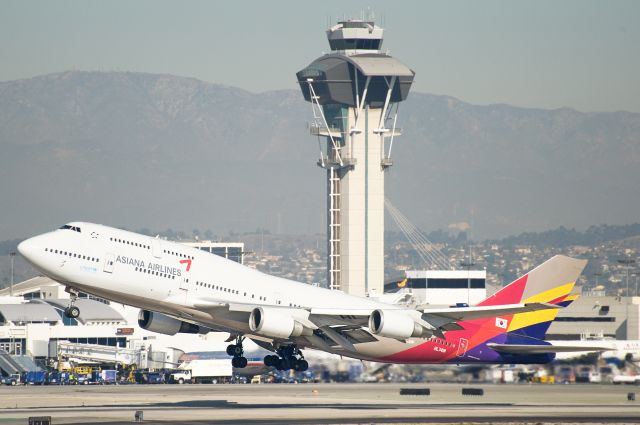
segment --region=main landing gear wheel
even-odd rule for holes
[[[307,361],[303,357],[302,352],[298,349],[296,345],[286,345],[278,348],[277,352],[280,356],[272,355],[267,355],[264,359],[264,363],[266,366],[273,367],[280,371],[293,370],[298,372],[302,372],[307,370],[309,366]]]
[[[265,356],[263,361],[264,361],[265,366],[270,367],[276,367],[280,359],[277,355],[268,355],[266,356]]]
[[[244,357],[233,357],[232,360],[232,366],[235,368],[239,368],[241,369],[246,367],[248,362],[246,358]]]
[[[232,360],[232,366],[235,368],[239,368],[241,369],[247,367],[247,359],[243,356],[244,353],[242,344],[244,338],[239,335],[236,339],[235,344],[231,344],[227,346],[226,351],[228,355],[233,357]]]
[[[78,318],[80,314],[80,309],[77,307],[72,305],[64,309],[64,315],[68,318],[76,319]]]
[[[242,356],[243,354],[243,348],[241,344],[239,345],[231,344],[227,346],[226,351],[229,356],[237,357],[238,356]]]

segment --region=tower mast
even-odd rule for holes
[[[328,286],[332,289],[339,289],[351,294],[362,295],[372,292],[383,293],[384,279],[384,171],[392,165],[390,153],[394,137],[401,133],[396,124],[398,103],[406,99],[413,81],[415,73],[396,59],[382,52],[383,30],[372,21],[360,20],[344,20],[326,31],[332,53],[321,56],[296,75],[305,100],[313,104],[315,121],[310,133],[324,140],[318,164],[327,171],[327,257]]]

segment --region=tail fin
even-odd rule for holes
[[[554,304],[565,307],[578,297],[571,294],[577,279],[586,265],[587,261],[572,258],[560,255],[553,257],[478,304],[480,306],[485,306],[505,304],[538,302]],[[558,313],[558,309],[545,310],[527,313],[521,313],[514,315],[509,324],[507,331],[543,340],[546,332]]]

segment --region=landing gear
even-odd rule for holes
[[[246,367],[248,362],[246,358],[247,357],[240,356],[242,357],[233,357],[232,360],[232,366],[235,368],[239,368],[241,369]]]
[[[298,372],[306,371],[309,367],[308,363],[304,358],[302,352],[294,345],[286,345],[280,346],[277,350],[278,355],[267,355],[264,359],[264,364],[270,367],[274,367],[278,370],[283,371],[292,369]]]
[[[226,349],[227,354],[233,357],[232,360],[232,366],[235,368],[245,368],[247,365],[247,360],[245,356],[244,358],[244,353],[242,344],[244,339],[245,338],[241,336],[237,336],[236,339],[235,344],[230,344]]]
[[[70,301],[69,306],[64,309],[64,313],[65,317],[73,319],[77,319],[80,314],[80,309],[74,305],[78,297],[78,293],[76,290],[69,288],[65,289],[70,295]]]
[[[65,308],[64,311],[64,315],[68,318],[76,319],[80,316],[80,311],[78,307],[72,305],[70,306]]]

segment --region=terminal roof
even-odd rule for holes
[[[5,319],[2,321],[17,323],[24,322],[28,323],[39,322],[57,322],[61,320],[60,316],[51,305],[34,302],[28,302],[30,303],[12,304],[4,304],[0,305],[0,319]]]
[[[108,305],[98,301],[90,299],[78,298],[74,304],[80,309],[80,316],[78,320],[83,323],[94,321],[125,321],[122,315]],[[63,309],[68,306],[69,300],[67,299],[45,299],[40,302],[46,302],[58,308]]]

